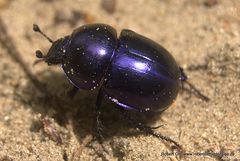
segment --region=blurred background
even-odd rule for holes
[[[0,0],[0,149],[0,160],[109,160],[193,160],[215,160],[240,159],[240,80],[240,0],[67,0]],[[45,54],[52,45],[39,34],[32,31],[32,27],[34,23],[38,24],[47,35],[54,40],[70,34],[76,28],[82,25],[92,23],[105,23],[114,27],[120,33],[122,29],[130,29],[147,37],[157,42],[169,50],[180,66],[184,67],[192,83],[206,95],[210,98],[210,102],[204,102],[190,94],[183,91],[173,105],[159,117],[152,125],[165,125],[155,131],[170,137],[180,143],[186,152],[197,153],[204,153],[200,155],[185,156],[173,155],[162,155],[173,150],[155,137],[138,134],[118,117],[117,113],[111,110],[112,105],[106,105],[103,121],[109,135],[103,143],[104,149],[96,142],[89,144],[92,139],[93,112],[96,94],[88,91],[79,93],[74,100],[66,99],[66,91],[71,87],[59,67],[48,67],[44,62],[33,66],[35,59],[35,51],[40,48]],[[216,153],[216,155],[210,155],[206,152]]]

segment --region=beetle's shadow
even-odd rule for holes
[[[55,120],[59,125],[65,127],[69,124],[72,124],[73,131],[77,138],[80,143],[88,134],[93,134],[94,116],[95,104],[98,92],[98,89],[93,91],[82,90],[78,92],[74,99],[68,97],[67,92],[72,86],[67,80],[63,73],[50,71],[44,71],[36,74],[38,78],[41,82],[45,84],[46,93],[38,92],[41,94],[37,94],[37,93],[30,82],[26,84],[26,91],[30,92],[27,99],[31,102],[31,108],[34,112],[39,113],[43,116],[49,116]],[[110,102],[111,101],[104,100],[101,108],[102,116],[101,116],[104,126],[105,139],[109,139],[113,136],[128,137],[139,135],[140,133],[134,130],[130,130],[131,126],[127,122],[127,121],[120,117],[120,110],[116,109],[115,104]],[[143,121],[148,120],[147,122],[150,123],[154,122],[156,117],[149,116],[153,119],[151,119],[140,117],[134,113],[130,115],[135,119]],[[32,131],[39,131],[39,129],[33,129],[40,126],[35,126],[36,122],[32,121]]]

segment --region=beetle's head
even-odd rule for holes
[[[39,50],[36,51],[36,57],[40,59],[33,64],[39,63],[37,62],[45,61],[48,65],[61,64],[63,61],[64,56],[66,52],[66,49],[68,45],[69,40],[69,36],[63,38],[57,39],[59,40],[54,41],[44,34],[37,25],[34,24],[33,26],[33,30],[40,33],[52,43],[52,45],[49,50],[47,54],[45,55]]]

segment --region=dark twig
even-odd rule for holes
[[[42,83],[37,79],[34,76],[27,66],[23,59],[22,58],[21,54],[17,50],[12,40],[7,31],[7,27],[5,25],[3,21],[0,16],[0,43],[6,48],[7,52],[15,62],[17,62],[23,70],[27,76],[38,90],[45,93],[46,90],[45,89]]]

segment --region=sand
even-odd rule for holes
[[[0,34],[0,154],[0,160],[12,161],[25,160],[39,161],[54,160],[58,161],[63,160],[131,160],[135,161],[178,160],[240,160],[240,66],[240,0],[232,0],[121,0],[117,2],[115,10],[110,7],[109,12],[103,9],[101,0],[71,0],[67,1],[59,0],[20,0],[16,1],[0,0],[1,29]],[[44,62],[33,66],[35,59],[35,50],[40,49],[46,53],[51,44],[38,34],[32,32],[32,24],[37,23],[54,40],[71,33],[73,29],[86,23],[98,23],[110,24],[117,29],[118,33],[124,28],[131,29],[154,40],[168,49],[175,58],[179,65],[185,68],[190,81],[203,93],[209,97],[210,101],[206,102],[184,91],[180,93],[175,103],[169,108],[150,125],[165,125],[154,131],[170,137],[182,145],[184,151],[181,157],[172,151],[171,147],[154,137],[137,132],[119,117],[119,113],[113,108],[112,104],[106,103],[103,109],[103,119],[106,136],[102,148],[98,142],[92,142],[92,132],[94,104],[97,92],[85,91],[80,91],[73,100],[67,98],[66,93],[70,86],[62,71],[59,67],[48,67]],[[36,82],[36,79],[45,84],[41,89]],[[26,68],[19,62],[19,58],[23,59]],[[2,31],[5,25],[6,31]]]

